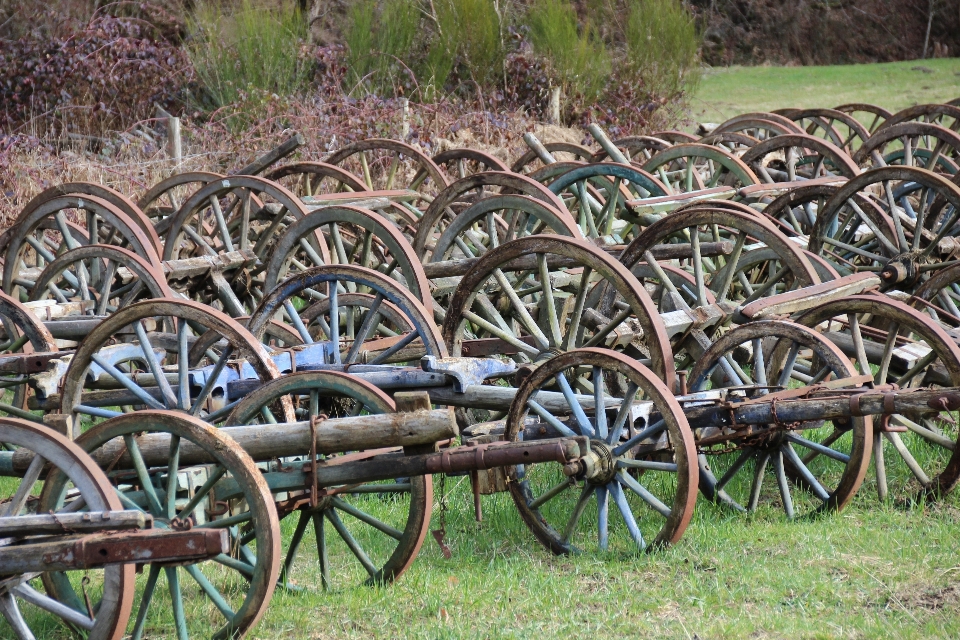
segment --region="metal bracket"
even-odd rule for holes
[[[511,376],[517,372],[517,364],[511,361],[506,362],[491,358],[438,358],[434,356],[424,356],[421,360],[421,367],[423,371],[443,374],[453,378],[454,390],[458,393],[464,393],[466,388],[471,385],[480,385],[487,379]]]

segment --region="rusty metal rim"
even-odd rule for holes
[[[172,291],[168,286],[162,270],[144,260],[128,249],[111,245],[94,244],[83,246],[68,250],[47,265],[38,277],[30,296],[31,301],[40,300],[42,295],[49,293],[47,286],[71,264],[79,260],[95,258],[107,258],[132,271],[145,285],[153,298],[174,298]]]
[[[874,317],[894,321],[901,332],[904,328],[921,336],[928,346],[936,351],[949,375],[953,386],[960,386],[960,348],[941,326],[915,309],[901,302],[879,295],[857,295],[830,302],[805,312],[794,320],[799,324],[814,327],[829,319],[853,313],[870,313]],[[944,496],[952,491],[960,480],[960,446],[957,446],[943,470],[931,480],[931,488],[927,493],[928,497]]]
[[[623,252],[620,257],[620,262],[630,267],[643,259],[643,253],[659,242],[663,238],[681,228],[704,225],[716,224],[733,227],[745,231],[751,236],[764,241],[770,247],[775,249],[779,255],[788,264],[800,287],[820,283],[816,271],[803,254],[799,246],[792,242],[770,222],[755,214],[751,214],[731,208],[719,209],[701,208],[697,206],[679,210],[647,227]]]
[[[852,178],[860,173],[860,168],[850,157],[847,153],[827,140],[806,134],[785,134],[772,137],[757,144],[750,148],[741,158],[743,162],[749,165],[763,160],[766,155],[790,147],[797,147],[814,150],[831,161],[836,169],[845,177]]]
[[[263,176],[264,179],[276,182],[281,178],[293,175],[316,175],[333,178],[357,192],[364,192],[369,190],[360,178],[340,166],[324,162],[310,161],[305,161],[283,165],[272,170]]]
[[[306,216],[308,212],[301,200],[280,184],[263,178],[245,175],[234,175],[210,182],[200,189],[187,199],[173,216],[164,220],[171,220],[165,231],[167,241],[164,246],[163,259],[170,260],[174,258],[174,250],[179,251],[179,240],[183,227],[198,210],[207,206],[211,197],[219,197],[238,189],[248,190],[254,195],[265,193],[277,201],[292,215],[298,219]]]
[[[66,195],[77,195],[92,196],[108,202],[125,214],[141,229],[152,245],[155,252],[159,255],[162,249],[162,244],[149,218],[143,213],[142,209],[129,198],[114,189],[101,184],[86,182],[73,182],[60,184],[49,188],[37,195],[24,207],[24,211],[33,208],[58,197]]]
[[[446,214],[447,208],[465,194],[480,187],[494,186],[510,190],[522,195],[527,195],[544,202],[559,211],[566,211],[565,205],[555,194],[535,180],[517,173],[489,171],[473,174],[450,184],[434,198],[419,221],[416,235],[412,243],[414,251],[418,256],[423,255],[427,241],[437,232],[441,222]]]
[[[324,265],[307,270],[282,282],[262,299],[256,310],[252,314],[248,325],[255,339],[262,339],[266,324],[280,308],[284,302],[297,295],[305,289],[314,287],[320,284],[342,280],[352,282],[366,286],[383,295],[385,299],[401,309],[422,340],[429,355],[446,356],[447,352],[432,320],[432,316],[418,299],[396,282],[374,270],[354,265]]]
[[[725,334],[706,350],[689,373],[690,392],[702,391],[710,371],[724,354],[744,342],[754,339],[779,338],[767,356],[768,367],[771,372],[778,372],[787,356],[786,339],[812,349],[829,364],[837,378],[851,377],[856,373],[852,362],[836,345],[811,328],[788,320],[773,319],[756,321],[740,326]],[[871,460],[873,423],[871,417],[851,418],[854,425],[850,458],[836,487],[830,495],[830,499],[813,512],[838,511],[847,506],[861,486]]]
[[[81,446],[47,427],[14,418],[0,417],[0,441],[33,451],[50,462],[53,467],[44,482],[44,491],[57,478],[68,478],[78,490],[86,502],[89,510],[118,511],[124,508],[105,474]],[[90,640],[120,640],[123,636],[132,611],[136,578],[134,564],[107,567],[103,568],[105,598],[97,609],[94,628],[90,632]],[[47,590],[51,597],[57,595]]]
[[[234,618],[221,628],[212,632],[212,636],[240,637],[257,623],[268,607],[279,575],[282,560],[280,526],[274,501],[267,482],[251,458],[223,431],[209,425],[197,418],[173,411],[142,410],[102,422],[84,433],[76,440],[77,445],[90,453],[114,439],[126,435],[157,432],[175,435],[200,447],[230,473],[231,480],[238,486],[244,497],[246,506],[255,515],[250,519],[257,538],[256,566],[242,605],[235,612]]]
[[[328,156],[324,161],[330,164],[338,165],[351,156],[366,151],[384,150],[391,151],[415,160],[436,184],[438,189],[442,189],[447,186],[448,182],[442,171],[429,157],[411,145],[395,140],[380,138],[372,138],[349,144]]]
[[[61,413],[74,416],[74,407],[80,404],[87,372],[92,362],[92,356],[112,339],[116,332],[139,320],[160,316],[180,318],[198,321],[218,332],[225,338],[229,339],[235,348],[234,354],[238,357],[246,356],[262,381],[279,378],[280,374],[267,349],[242,325],[225,314],[201,303],[183,299],[155,299],[138,302],[118,311],[98,324],[79,345],[64,376],[61,398]]]
[[[678,542],[682,536],[693,515],[698,490],[696,456],[696,449],[692,432],[681,407],[668,387],[649,369],[625,355],[607,349],[581,348],[558,355],[540,365],[519,387],[506,418],[505,441],[518,441],[528,409],[527,400],[545,383],[563,370],[579,366],[596,366],[616,371],[638,386],[653,402],[660,411],[667,426],[677,465],[677,488],[670,515],[648,549],[653,550]],[[529,497],[515,467],[507,467],[508,486],[523,519],[539,541],[556,554],[568,553],[574,550],[570,545],[563,544],[562,539],[537,510],[529,509]]]
[[[581,231],[567,210],[557,211],[547,204],[528,196],[508,194],[491,196],[478,201],[459,213],[450,223],[437,240],[427,262],[437,262],[447,257],[447,251],[453,247],[455,238],[489,213],[501,210],[508,210],[514,215],[524,213],[546,224],[550,232],[571,237],[582,237]],[[426,259],[425,255],[420,257]]]
[[[460,328],[466,321],[459,316],[473,298],[476,288],[488,279],[493,271],[514,258],[537,253],[551,253],[573,259],[601,274],[628,303],[643,329],[646,343],[650,351],[653,371],[662,377],[668,387],[673,387],[675,380],[674,360],[669,340],[655,305],[649,295],[637,279],[626,267],[586,240],[561,236],[535,235],[510,241],[484,254],[459,283],[452,297],[442,329],[443,340],[452,355],[456,356],[460,354],[463,338]]]
[[[375,212],[364,208],[351,206],[333,206],[312,212],[286,228],[275,242],[266,263],[264,290],[272,290],[280,280],[285,258],[296,249],[300,240],[311,234],[320,234],[318,239],[323,239],[322,227],[329,224],[340,223],[356,225],[373,234],[374,238],[385,245],[396,262],[400,273],[406,278],[408,287],[414,295],[418,297],[428,311],[432,312],[433,300],[430,294],[429,282],[424,273],[422,265],[410,244],[394,225]],[[327,251],[321,254],[328,264],[332,262]],[[326,241],[318,243],[326,250]]]

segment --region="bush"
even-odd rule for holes
[[[186,55],[142,15],[135,17],[117,17],[101,13],[84,25],[63,25],[61,35],[54,37],[42,31],[0,43],[0,126],[5,133],[21,131],[41,135],[68,132],[89,132],[98,134],[108,129],[125,129],[136,121],[152,117],[157,103],[171,110],[177,110],[193,78]]]
[[[466,70],[466,74],[477,86],[485,88],[494,83],[499,84],[503,77],[506,52],[501,31],[501,14],[496,0],[434,0],[437,14],[437,21],[445,32],[444,37],[456,45],[455,52]]]
[[[590,20],[586,21],[582,29],[578,28],[577,14],[572,4],[567,0],[538,0],[531,5],[527,18],[530,28],[530,38],[536,52],[547,58],[561,78],[565,95],[578,94],[589,100],[595,100],[605,87],[611,71],[611,63],[609,53]]]
[[[624,31],[625,54],[624,71],[643,81],[646,90],[654,96],[670,99],[685,91],[689,91],[697,85],[701,75],[698,55],[701,39],[693,18],[678,0],[630,0]]]
[[[301,41],[306,36],[306,24],[302,15],[294,3],[285,3],[270,9],[255,4],[250,0],[244,0],[233,14],[223,16],[220,6],[206,2],[198,4],[191,21],[192,33],[187,42],[187,51],[204,91],[201,101],[210,101],[215,108],[245,102],[258,94],[277,94],[285,96],[299,92],[306,84],[308,68],[300,56]]]
[[[404,83],[399,76],[407,75],[420,25],[420,13],[416,0],[384,0],[378,13],[376,0],[359,0],[350,7],[347,26],[343,33],[348,55],[347,62],[350,72],[348,79],[350,91],[363,81],[376,92],[397,92]]]

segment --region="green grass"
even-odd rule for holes
[[[857,102],[872,103],[893,111],[917,104],[949,101],[960,97],[960,58],[876,64],[796,67],[776,67],[772,66],[716,68],[707,70],[691,102],[693,118],[699,122],[720,122],[739,113],[786,108],[834,107],[844,103]]]
[[[733,516],[701,501],[692,524],[680,544],[664,552],[648,555],[588,553],[577,557],[555,557],[540,548],[522,525],[507,496],[484,497],[484,524],[473,523],[468,480],[457,480],[447,526],[454,557],[446,561],[429,537],[413,568],[390,588],[352,587],[328,593],[278,593],[253,638],[343,638],[378,637],[444,638],[613,637],[720,638],[762,637],[817,638],[849,637],[956,638],[960,633],[960,567],[958,562],[960,515],[957,499],[925,511],[880,506],[869,493],[860,494],[855,505],[841,514],[792,524],[771,508],[749,518]]]

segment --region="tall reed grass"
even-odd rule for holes
[[[251,0],[243,0],[233,12],[224,14],[222,5],[207,1],[197,3],[190,20],[191,34],[185,46],[207,100],[217,107],[242,103],[259,94],[276,94],[285,96],[297,93],[305,87],[308,79],[308,66],[300,55],[300,46],[306,35],[306,23],[295,2],[264,6]]]

